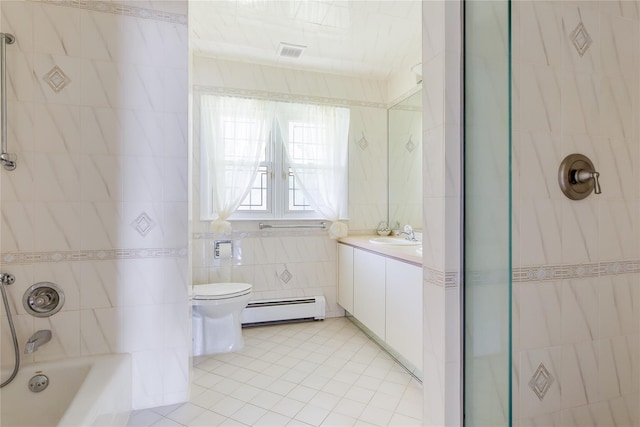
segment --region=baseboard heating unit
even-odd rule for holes
[[[267,300],[260,300],[250,301],[246,308],[242,312],[242,323],[244,327],[289,322],[321,320],[325,319],[325,311],[326,301],[324,296],[314,296],[312,297],[290,298]]]

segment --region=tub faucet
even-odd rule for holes
[[[31,336],[28,340],[26,344],[24,353],[29,354],[34,352],[38,350],[39,346],[44,344],[50,341],[52,337],[52,334],[50,330],[39,330]]]
[[[415,234],[411,226],[411,225],[408,224],[404,226],[404,231],[401,231],[397,232],[396,236],[407,235],[406,240],[415,241],[417,241],[416,237],[415,239]]]

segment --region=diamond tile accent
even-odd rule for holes
[[[539,399],[541,401],[543,400],[546,394],[555,380],[551,374],[542,363],[538,367],[528,383],[530,387]]]
[[[369,144],[366,138],[363,133],[361,138],[357,142],[358,146],[364,151],[368,146]]]
[[[280,278],[284,283],[288,283],[292,278],[293,277],[292,275],[285,266],[285,270],[281,273]]]
[[[581,21],[569,36],[572,41],[574,46],[578,52],[580,56],[583,56],[593,42],[583,23]]]
[[[71,82],[71,79],[65,74],[61,68],[56,65],[44,76],[43,75],[43,79],[54,91],[54,92],[58,93]]]
[[[407,151],[411,153],[416,147],[415,143],[412,140],[412,138],[411,135],[408,141],[406,145],[405,143],[405,149],[406,147]]]
[[[142,236],[144,237],[155,227],[156,223],[144,212],[142,212],[130,225]]]

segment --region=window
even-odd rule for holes
[[[326,219],[335,220],[346,217],[347,169],[347,142],[349,111],[345,108],[274,102],[237,98],[201,95],[201,117],[202,219]]]
[[[275,120],[272,125],[256,177],[248,193],[230,219],[277,219],[281,218],[316,219],[323,218],[312,207],[305,195],[290,166],[285,152],[281,134]]]

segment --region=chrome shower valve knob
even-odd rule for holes
[[[595,171],[591,172],[586,170],[579,170],[574,172],[575,181],[581,183],[587,183],[591,180],[593,180],[594,190],[594,194],[601,194],[601,188],[599,182],[599,173]]]
[[[596,171],[594,166],[590,159],[581,154],[574,153],[566,157],[560,164],[558,178],[560,187],[563,193],[569,198],[573,200],[580,200],[585,198],[593,192],[595,194],[601,194],[601,187],[599,181],[600,174]]]

